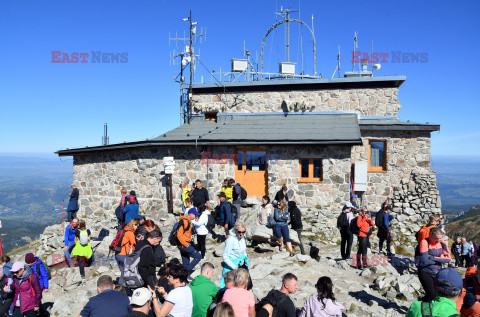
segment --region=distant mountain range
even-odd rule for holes
[[[478,226],[480,219],[480,205],[478,205],[466,211],[461,213],[453,222],[449,223],[445,226],[446,231],[449,237],[452,238],[458,235],[474,241],[477,245],[480,240],[480,231]]]

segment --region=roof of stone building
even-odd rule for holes
[[[406,80],[406,76],[396,76],[360,77],[326,78],[311,78],[297,79],[275,80],[245,81],[236,82],[204,83],[200,83],[194,84],[192,88],[194,94],[221,92],[220,93],[255,91],[278,91],[293,90],[316,89],[339,89],[362,88],[381,88],[398,87]],[[182,88],[188,88],[188,84],[183,84]]]
[[[439,131],[440,125],[425,123],[404,122],[396,118],[358,118],[357,114],[332,112],[333,113],[250,113],[218,114],[216,121],[206,121],[204,116],[197,116],[192,118],[190,124],[184,124],[151,140],[82,148],[61,150],[56,153],[62,156],[91,152],[148,146],[177,145],[243,145],[282,144],[297,145],[301,144],[334,145],[351,145],[362,144],[361,137],[361,131],[375,130],[406,131]]]

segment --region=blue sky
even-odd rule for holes
[[[0,103],[2,111],[2,128],[4,137],[0,145],[0,152],[52,152],[59,149],[100,145],[104,122],[108,122],[110,142],[136,141],[154,137],[179,125],[179,85],[172,80],[179,66],[169,66],[169,55],[176,46],[168,41],[169,32],[183,35],[186,23],[182,21],[190,9],[201,27],[207,27],[207,42],[199,45],[202,62],[210,69],[227,71],[230,58],[243,58],[243,40],[250,51],[259,51],[263,35],[276,18],[274,12],[282,6],[301,10],[301,16],[310,26],[312,13],[317,43],[317,71],[330,78],[336,65],[337,46],[341,45],[343,70],[351,70],[350,58],[354,30],[359,32],[359,51],[370,52],[370,41],[374,40],[374,52],[428,53],[427,63],[384,63],[377,75],[407,75],[407,80],[400,89],[400,119],[441,124],[441,131],[432,134],[432,155],[480,155],[480,131],[477,112],[479,108],[477,78],[480,68],[478,60],[480,21],[477,16],[480,8],[479,1],[399,1],[395,2],[377,1],[249,1],[177,1],[171,2],[155,0],[135,1],[88,1],[74,2],[5,0],[0,3]],[[80,52],[128,53],[128,63],[90,63],[57,63],[52,63],[52,51]],[[312,73],[311,41],[306,30],[294,25],[292,29],[291,59],[301,65],[299,33],[303,35],[305,73]],[[265,64],[274,72],[276,64],[284,55],[282,29],[269,36],[265,52]],[[197,82],[206,73],[199,64]]]

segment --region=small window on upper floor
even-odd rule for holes
[[[319,183],[323,181],[322,164],[322,159],[318,158],[300,158],[299,161],[299,182],[315,182]]]
[[[217,119],[217,116],[218,112],[213,112],[214,111],[210,112],[205,112],[205,120],[208,121],[215,121],[216,123]]]
[[[386,141],[382,141],[370,140],[368,149],[369,153],[369,159],[368,172],[387,172],[387,146]]]

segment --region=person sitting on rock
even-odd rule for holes
[[[333,293],[333,282],[328,276],[324,276],[320,277],[315,286],[317,290],[317,295],[312,296],[307,299],[305,303],[298,316],[299,317],[319,317],[338,316],[342,316],[342,310],[344,310],[344,306],[337,302]]]
[[[222,302],[227,302],[232,305],[234,312],[236,317],[242,317],[255,316],[255,299],[253,293],[247,289],[248,284],[250,278],[248,270],[243,268],[239,268],[236,273],[234,281],[234,287],[227,290],[223,297]]]
[[[417,301],[413,302],[405,317],[439,316],[452,317],[458,316],[456,309],[456,302],[462,289],[463,284],[461,275],[453,268],[444,268],[439,271],[435,278],[435,280],[437,295],[431,302],[421,301]],[[467,315],[471,317],[475,315]]]
[[[225,287],[219,289],[219,290],[208,310],[207,316],[210,317],[212,316],[217,306],[222,302],[224,294],[225,294],[226,290],[227,290],[234,287],[234,281],[237,270],[226,272],[223,276]]]
[[[463,280],[463,286],[458,299],[456,302],[456,309],[459,314],[463,317],[470,316],[480,316],[480,267],[479,263],[476,268],[476,273],[466,276]]]
[[[32,271],[30,267],[25,267],[24,262],[15,262],[11,268],[11,272],[14,276],[13,280],[13,284],[4,286],[4,292],[14,291],[13,307],[13,316],[23,316],[25,317],[36,316],[40,309],[42,296],[42,291],[38,277]]]
[[[126,317],[143,317],[152,316],[151,311],[153,307],[154,316],[167,316],[166,314],[162,315],[161,312],[161,308],[158,302],[157,297],[154,291],[150,288],[141,287],[135,290],[132,295],[130,303],[132,310]]]
[[[435,278],[438,271],[439,273],[443,263],[449,263],[451,259],[450,253],[447,245],[443,241],[443,231],[439,228],[433,228],[428,239],[421,241],[419,248],[420,255],[418,263],[418,276],[425,292],[425,296],[422,301],[430,302],[435,299],[436,294],[435,287]]]
[[[29,266],[32,269],[33,273],[37,275],[38,277],[43,291],[48,292],[49,284],[48,273],[44,263],[37,257],[35,257],[33,253],[27,253],[25,256],[25,264]]]
[[[130,195],[128,199],[128,204],[123,210],[124,218],[126,223],[128,224],[131,220],[136,218],[138,214],[139,208],[138,202],[137,204],[136,201],[136,197],[132,195]]]
[[[168,280],[169,284],[174,288],[167,294],[163,287],[157,287],[157,289],[166,299],[159,312],[156,316],[159,317],[173,316],[178,317],[191,317],[193,310],[193,301],[191,288],[186,284],[189,273],[185,267],[181,265],[175,265],[170,268]]]
[[[215,317],[235,317],[235,312],[234,314],[233,308],[229,303],[225,302],[222,302],[217,305],[215,310],[212,316]]]
[[[278,202],[278,207],[274,209],[274,215],[275,225],[273,231],[280,244],[280,251],[283,251],[283,242],[285,242],[290,253],[290,257],[295,255],[292,248],[292,245],[289,234],[288,222],[290,221],[290,214],[286,206],[285,200],[284,202],[283,200]]]
[[[126,316],[131,310],[129,297],[125,294],[114,290],[114,284],[112,278],[108,275],[101,275],[97,281],[97,287],[98,295],[91,297],[80,313],[78,317],[93,317],[116,316]]]
[[[64,254],[67,261],[67,265],[72,263],[71,254],[72,251],[75,246],[75,233],[78,228],[79,221],[78,218],[74,218],[70,224],[66,226],[64,237]]]
[[[230,235],[228,239],[225,242],[225,247],[222,255],[224,263],[224,267],[220,283],[220,288],[225,287],[224,275],[228,272],[236,269],[243,265],[249,266],[248,258],[246,252],[246,243],[245,239],[246,227],[244,223],[239,220],[235,225],[234,230],[234,234]]]
[[[193,312],[192,317],[206,317],[208,309],[213,300],[216,296],[219,290],[217,286],[211,281],[214,273],[214,265],[209,262],[205,262],[201,268],[201,274],[196,277],[190,284],[191,292],[192,290],[193,306]]]
[[[270,203],[270,199],[268,195],[266,195],[262,197],[262,204],[257,214],[257,218],[256,223],[258,225],[267,225],[268,223],[268,216],[272,215],[272,206]]]
[[[297,313],[296,308],[293,302],[288,295],[297,293],[298,287],[298,279],[293,273],[288,273],[283,276],[282,281],[282,286],[280,290],[271,290],[267,295],[267,296],[257,303],[256,308],[257,312],[256,317],[267,317],[271,316],[286,317],[296,317]]]

